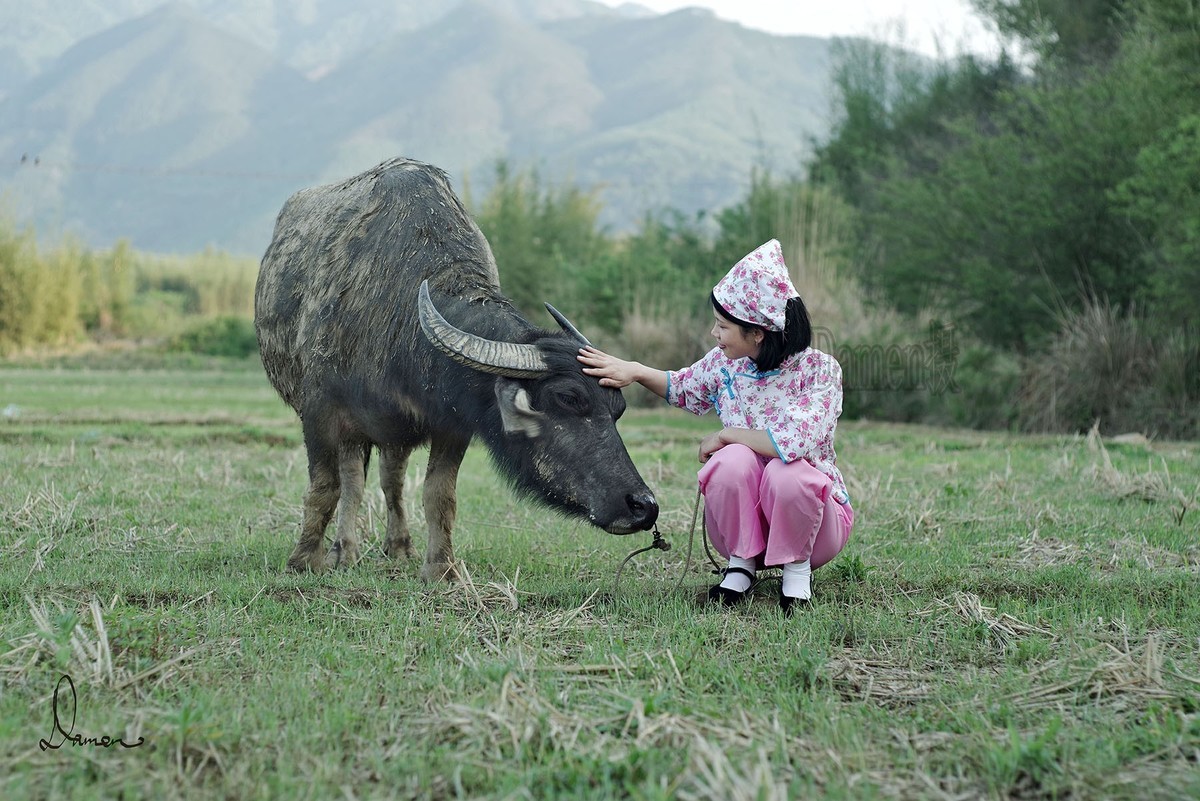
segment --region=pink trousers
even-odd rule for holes
[[[831,496],[832,480],[803,459],[788,463],[776,458],[767,459],[744,445],[729,445],[715,452],[698,473],[704,501],[707,531],[713,546],[724,557],[756,558],[759,567],[774,566],[810,559],[814,569],[830,561],[844,548],[853,527],[853,511],[848,504],[838,504]]]

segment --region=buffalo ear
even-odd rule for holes
[[[530,403],[529,392],[518,382],[500,377],[496,382],[496,393],[504,430],[506,434],[522,434],[530,438],[537,438],[541,432],[541,422],[544,414],[533,409]]]

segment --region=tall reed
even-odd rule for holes
[[[136,272],[138,291],[173,293],[179,297],[183,314],[203,317],[227,316],[252,318],[254,293],[258,264],[254,259],[233,256],[210,247],[200,253],[187,256],[169,256],[145,257],[138,262]]]
[[[1029,358],[1020,400],[1021,426],[1030,431],[1083,432],[1095,426],[1103,434],[1137,433],[1187,438],[1200,436],[1200,338],[1194,331],[1178,330],[1162,333],[1152,330],[1142,312],[1135,308],[1121,309],[1105,301],[1092,299],[1078,309],[1059,312],[1059,330],[1046,350]]]
[[[238,258],[210,249],[192,256],[160,256],[136,252],[125,240],[106,250],[89,249],[70,237],[48,247],[41,246],[33,229],[18,230],[0,213],[0,355],[76,346],[86,339],[99,342],[121,338],[160,341],[175,337],[193,321],[227,317],[250,320],[258,265],[253,259]]]
[[[77,340],[81,332],[80,310],[85,292],[77,266],[78,248],[72,244],[47,253],[40,252],[33,230],[18,231],[0,219],[0,354],[7,354],[32,347],[61,346]]]

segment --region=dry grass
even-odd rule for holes
[[[678,788],[677,797],[685,801],[785,801],[790,798],[786,777],[781,777],[769,754],[760,747],[739,764],[732,758],[726,745],[698,738],[691,749],[692,759],[688,773],[691,778]]]
[[[1162,504],[1168,507],[1177,525],[1181,526],[1188,512],[1200,506],[1200,483],[1187,492],[1173,481],[1166,458],[1159,458],[1159,470],[1148,459],[1146,471],[1142,472],[1117,470],[1114,465],[1096,424],[1088,433],[1087,442],[1089,450],[1099,454],[1101,461],[1091,468],[1092,479],[1108,494],[1122,500],[1137,500],[1149,503]],[[1135,441],[1141,445],[1147,442],[1143,437]]]
[[[849,701],[868,701],[893,708],[906,707],[928,701],[935,693],[937,689],[928,669],[915,669],[898,664],[882,655],[865,658],[855,653],[849,653],[833,659],[826,664],[829,680],[834,688]]]
[[[663,412],[632,411],[622,424],[635,459],[665,502],[660,528],[674,548],[632,559],[616,592],[610,591],[620,561],[649,537],[611,538],[513,501],[477,449],[463,466],[457,550],[461,582],[430,588],[418,583],[415,565],[387,563],[377,551],[385,517],[379,495],[370,494],[361,519],[367,557],[356,569],[296,577],[281,570],[296,533],[305,470],[298,445],[197,438],[202,427],[150,432],[132,418],[84,446],[84,429],[0,438],[0,459],[27,467],[0,477],[0,585],[0,756],[15,769],[0,776],[0,796],[6,798],[337,798],[1068,798],[1190,797],[1200,745],[1200,609],[1196,601],[1196,518],[1170,515],[1173,494],[1126,493],[1149,469],[1168,491],[1197,481],[1194,445],[1089,443],[1085,437],[1037,438],[858,423],[841,427],[839,449],[858,517],[848,550],[814,578],[818,602],[793,621],[780,616],[770,593],[727,614],[693,603],[711,581],[698,542],[688,571],[685,542],[695,494],[694,442],[708,422]],[[78,685],[82,731],[145,737],[154,750],[41,752],[50,695],[63,672]],[[414,531],[420,531],[419,455],[410,469],[409,501]]]
[[[1108,643],[1047,662],[1030,671],[1030,687],[1008,696],[1006,700],[1021,708],[1029,710],[1047,710],[1084,709],[1102,705],[1118,713],[1125,713],[1144,708],[1155,701],[1170,701],[1178,697],[1178,691],[1167,686],[1164,677],[1163,650],[1157,638],[1152,635],[1143,644],[1135,645],[1128,642]]]
[[[949,602],[938,598],[937,605],[942,608],[951,609],[968,622],[986,625],[988,631],[1006,645],[1019,638],[1031,634],[1049,635],[1051,633],[1043,628],[1023,622],[1006,613],[998,613],[996,609],[984,605],[979,597],[972,593],[963,592],[957,593]]]
[[[119,658],[115,660],[104,618],[104,608],[95,597],[82,610],[69,610],[57,601],[37,601],[26,598],[34,630],[13,640],[8,652],[0,656],[0,670],[19,682],[48,665],[79,679],[98,686],[120,690],[133,687],[151,678],[160,683],[172,680],[178,667],[196,654],[197,649],[188,649],[171,658],[147,668],[137,669],[126,666]]]

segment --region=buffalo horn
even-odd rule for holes
[[[533,378],[545,373],[548,368],[538,349],[532,345],[493,341],[458,329],[446,320],[433,305],[426,280],[420,287],[418,301],[418,312],[420,324],[425,335],[435,346],[459,362],[480,371],[512,378]]]
[[[561,313],[548,303],[544,303],[546,309],[558,323],[563,330],[570,334],[581,343],[584,347],[591,347],[590,341]]]

